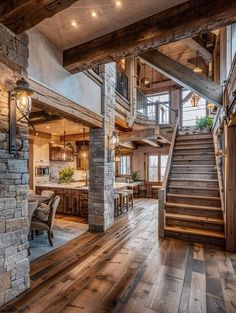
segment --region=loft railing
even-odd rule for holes
[[[176,118],[177,115],[177,110],[172,109],[171,107],[163,103],[158,102],[158,101],[154,102],[150,101],[142,92],[140,89],[137,89],[137,115],[143,119],[145,119],[149,121],[155,122],[155,124],[170,124],[171,126],[171,118],[172,112]]]
[[[120,68],[117,64],[116,67],[116,91],[122,96],[127,99],[129,99],[129,91],[128,93],[129,87],[129,80],[127,76],[125,74]]]

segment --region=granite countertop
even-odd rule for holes
[[[62,184],[56,183],[38,184],[37,183],[37,187],[54,188],[73,189],[88,191],[88,186],[86,186],[84,182],[73,182],[66,184],[60,183]],[[118,190],[129,187],[130,188],[134,187],[140,184],[140,182],[134,182],[132,183],[115,183],[114,185],[114,189],[117,190]]]

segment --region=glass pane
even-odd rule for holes
[[[148,161],[148,180],[151,181],[158,181],[158,156],[149,156]]]
[[[165,175],[165,172],[168,159],[168,155],[161,155],[161,179],[162,181]]]

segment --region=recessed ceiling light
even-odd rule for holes
[[[75,28],[78,27],[78,23],[74,20],[71,21],[71,26]]]
[[[47,129],[50,129],[50,126],[46,126]]]
[[[92,11],[91,14],[92,17],[97,17],[97,15],[96,11]]]
[[[122,4],[121,1],[116,1],[116,5],[117,7],[121,7]]]

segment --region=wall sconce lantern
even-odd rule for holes
[[[210,113],[214,110],[215,106],[214,103],[211,102],[207,104],[207,107],[210,112]]]
[[[29,120],[29,114],[31,110],[31,97],[34,93],[32,89],[30,89],[30,87],[27,81],[23,78],[22,78],[16,82],[16,86],[13,90],[9,92],[9,152],[12,154],[16,153],[16,152],[21,150],[23,146],[23,140],[20,148],[17,148],[16,139],[16,128],[17,122],[21,121],[24,118],[31,124]],[[16,118],[16,108],[17,108],[21,115],[19,119]]]
[[[198,94],[193,94],[191,98],[191,101],[192,107],[197,107],[200,99],[200,96],[196,95]]]
[[[116,149],[119,149],[119,138],[118,134],[114,131],[113,131],[111,136],[109,138],[110,146],[109,144],[110,148],[110,153],[109,151],[110,155],[110,160],[111,162],[115,162],[116,161],[116,157],[115,155]]]

